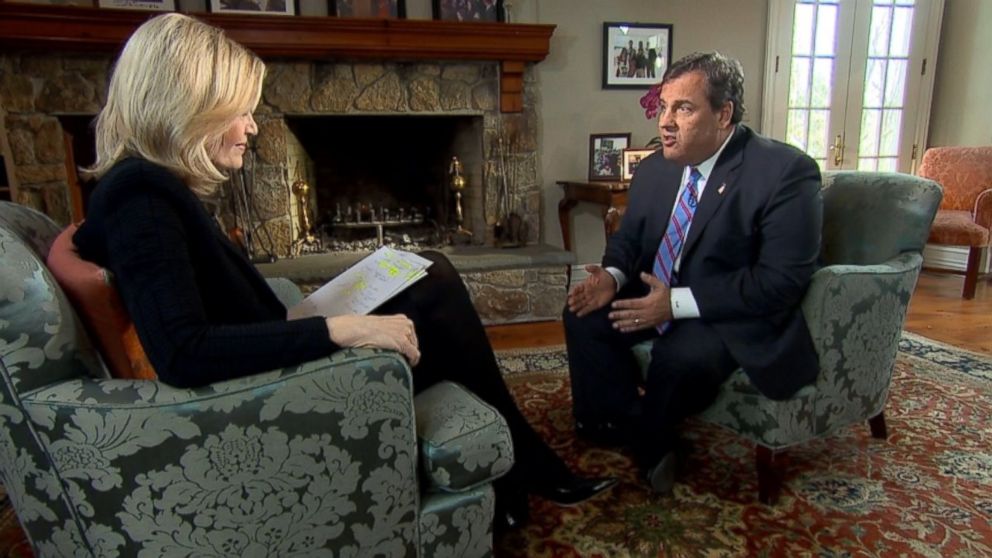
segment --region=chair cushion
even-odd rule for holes
[[[973,246],[980,247],[989,245],[990,237],[989,230],[976,224],[972,218],[972,214],[968,211],[946,210],[938,210],[932,226],[928,242],[937,244],[961,246]]]
[[[71,225],[55,238],[48,255],[47,262],[49,269],[72,303],[101,353],[112,375],[117,378],[130,379],[156,379],[157,375],[147,358],[133,325],[113,284],[111,274],[101,267],[80,257],[72,241],[77,225]]]
[[[470,489],[495,479],[509,471],[514,461],[513,447],[506,420],[493,408],[459,385],[445,381],[434,385],[418,394],[415,399],[415,410],[417,433],[420,444],[423,469],[433,488],[447,492],[457,492]]]

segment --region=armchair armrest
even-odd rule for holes
[[[285,307],[289,308],[299,303],[304,298],[301,291],[297,285],[287,278],[276,277],[274,278],[266,278],[266,282],[283,304]]]
[[[974,209],[974,219],[977,224],[988,229],[992,229],[992,189],[986,189],[977,196]]]
[[[313,554],[330,542],[343,554],[377,554],[405,546],[415,531],[418,488],[412,380],[406,361],[394,352],[349,349],[302,365],[194,389],[178,389],[158,382],[79,379],[53,385],[23,395],[22,404],[43,447],[88,538],[103,532],[128,532],[129,540],[116,536],[101,539],[98,554],[136,555],[139,548],[155,554],[212,552],[220,554],[240,553],[250,549],[261,555]],[[62,489],[40,486],[41,499],[54,500]]]

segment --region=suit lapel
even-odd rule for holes
[[[688,236],[682,249],[683,258],[690,253],[705,228],[724,200],[731,195],[736,186],[737,170],[743,160],[743,149],[745,141],[745,132],[743,127],[738,126],[733,138],[724,150],[708,180],[692,220]]]
[[[667,228],[681,182],[684,167],[676,165],[669,165],[667,171],[660,178],[657,193],[657,203],[652,205],[657,208],[651,212],[645,226],[644,238],[653,239],[653,245],[656,251]]]

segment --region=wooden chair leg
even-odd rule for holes
[[[782,486],[782,453],[758,444],[756,448],[756,463],[758,475],[758,481],[759,501],[767,505],[774,505],[777,501]]]
[[[887,428],[883,411],[868,420],[872,436],[878,439],[887,439]]]
[[[975,298],[979,264],[981,259],[981,255],[983,248],[971,246],[970,248],[967,262],[964,285],[962,293],[962,298],[969,300]]]

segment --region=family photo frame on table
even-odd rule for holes
[[[328,0],[328,12],[330,16],[345,17],[401,19],[406,18],[406,9],[405,0]]]
[[[97,6],[103,8],[136,9],[162,11],[175,11],[176,7],[175,0],[98,0]],[[71,5],[92,5],[92,3],[75,2]]]
[[[471,22],[502,22],[504,17],[503,10],[503,0],[432,0],[433,19],[438,20],[464,21]]]
[[[644,158],[655,152],[655,149],[649,148],[634,148],[630,149],[624,149],[622,153],[622,181],[626,182],[632,180],[634,174],[641,161]]]
[[[588,181],[620,181],[622,174],[622,152],[630,146],[631,138],[631,133],[602,133],[590,135],[589,150],[589,162]]]
[[[644,89],[659,82],[671,60],[673,28],[672,24],[605,22],[603,26],[603,66],[602,89]]]
[[[209,3],[210,12],[215,13],[247,14],[264,15],[283,15],[292,16],[296,14],[295,5],[295,0],[210,0]]]

